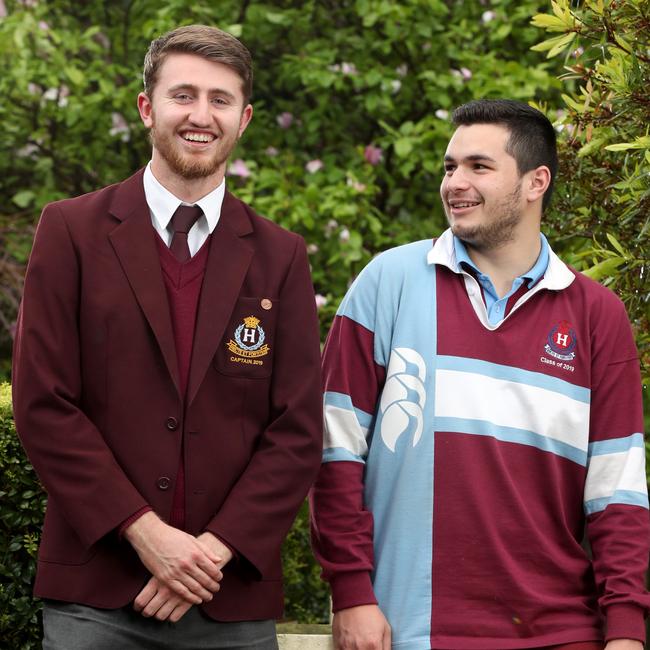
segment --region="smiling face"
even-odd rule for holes
[[[153,147],[152,170],[157,179],[169,188],[177,183],[200,179],[212,181],[215,187],[222,181],[225,171],[226,161],[252,117],[252,106],[244,104],[241,79],[230,67],[192,54],[174,53],[167,55],[159,70],[157,82],[150,97],[143,93],[138,96],[138,106],[143,123],[149,129]]]
[[[516,161],[506,150],[509,134],[507,128],[494,124],[475,124],[459,127],[450,140],[445,156],[445,171],[440,190],[446,216],[453,233],[467,244],[478,249],[494,249],[516,239],[519,230],[534,224],[534,219],[527,219],[526,215],[536,210],[529,199],[538,199],[537,194],[528,192],[530,177],[536,170],[523,175],[519,174]]]

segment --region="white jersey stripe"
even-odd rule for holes
[[[446,370],[436,370],[435,416],[489,422],[498,427],[506,427],[531,432],[555,442],[563,443],[586,453],[588,448],[589,422],[589,405],[584,402],[548,389],[469,372]],[[496,410],[494,404],[500,404]]]
[[[601,510],[611,503],[621,503],[616,498],[617,493],[635,493],[644,499],[645,507],[647,507],[647,486],[645,478],[645,449],[634,446],[627,451],[594,455],[589,460],[584,496],[585,508],[589,503],[592,509],[598,506]]]

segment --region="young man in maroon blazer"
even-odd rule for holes
[[[28,270],[16,338],[13,382],[15,417],[19,436],[49,496],[34,594],[44,599],[45,649],[216,648],[276,648],[273,619],[282,613],[280,546],[319,466],[321,439],[318,321],[303,240],[262,218],[224,189],[227,159],[253,116],[251,55],[237,39],[215,28],[189,25],[164,35],[151,44],[144,64],[144,91],[138,97],[138,109],[154,145],[150,164],[125,181],[84,196],[47,205],[38,226]]]

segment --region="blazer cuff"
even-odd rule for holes
[[[118,535],[120,539],[122,539],[127,528],[143,515],[148,512],[153,511],[152,507],[147,505],[141,508],[130,516],[119,525],[117,529]]]

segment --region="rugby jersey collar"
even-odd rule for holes
[[[463,270],[460,266],[455,252],[454,239],[451,229],[447,229],[435,241],[433,246],[427,254],[427,264],[438,264],[446,267],[457,274],[464,274]],[[567,288],[573,281],[575,277],[571,271],[557,256],[549,245],[548,251],[549,255],[548,265],[540,282],[535,285],[535,289],[544,288],[554,290],[561,290]]]

